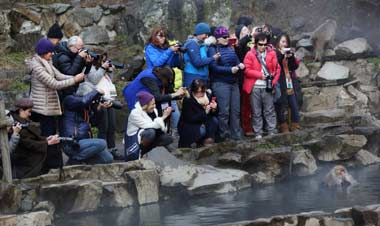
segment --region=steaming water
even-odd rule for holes
[[[89,215],[69,216],[65,216],[59,219],[55,222],[55,226],[103,226],[164,225],[168,226],[175,225],[213,225],[222,223],[256,219],[260,217],[267,217],[275,215],[298,213],[308,211],[320,210],[327,211],[332,211],[339,208],[348,207],[356,205],[367,205],[380,203],[380,165],[376,165],[356,170],[349,171],[360,184],[348,190],[327,190],[319,186],[321,179],[325,174],[327,170],[322,170],[317,176],[294,179],[273,185],[262,187],[258,187],[234,193],[219,195],[215,195],[211,194],[204,196],[193,198],[178,197],[156,204],[120,210],[108,210]]]

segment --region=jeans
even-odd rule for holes
[[[177,104],[176,100],[172,100],[171,103],[171,107],[173,108],[174,112],[171,113],[171,119],[173,123],[172,126],[175,130],[176,129],[179,121],[180,116],[180,112],[178,107]]]
[[[252,124],[253,130],[256,135],[262,135],[263,131],[263,117],[266,122],[266,129],[268,133],[276,133],[276,113],[274,107],[273,98],[274,98],[272,93],[268,93],[265,88],[253,88],[251,94],[252,117]]]
[[[232,84],[221,82],[213,82],[212,87],[213,91],[217,99],[219,112],[218,115],[220,135],[222,139],[228,138],[237,139],[241,139],[240,116],[240,95],[238,83]]]
[[[71,158],[75,160],[92,164],[103,164],[112,163],[113,159],[113,157],[111,153],[107,151],[107,145],[105,141],[106,140],[100,139],[92,138],[90,139],[82,139],[78,141],[78,143],[80,147],[78,151],[71,148],[65,148],[64,150],[67,155]]]
[[[291,122],[297,123],[300,121],[300,117],[299,112],[297,100],[295,95],[293,94],[287,96],[288,105],[289,105],[291,112]],[[285,117],[286,104],[277,104],[276,107],[277,118],[279,123],[284,123],[288,120]]]
[[[190,88],[190,86],[193,81],[194,80],[198,79],[202,80],[206,84],[208,84],[208,79],[207,81],[208,76],[204,76],[203,74],[203,76],[194,74],[186,73],[185,71],[183,78],[183,86],[189,88]]]
[[[98,138],[106,140],[107,144],[107,147],[110,149],[115,147],[115,123],[116,125],[115,118],[115,111],[113,107],[105,109],[104,107],[101,111],[97,112],[98,116],[97,124],[98,132]]]
[[[202,140],[207,138],[211,138],[215,139],[217,131],[218,131],[218,125],[219,123],[217,118],[213,116],[209,116],[206,121],[205,126],[201,126],[200,129],[200,135]]]

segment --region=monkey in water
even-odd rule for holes
[[[329,171],[329,172],[325,177],[323,181],[323,185],[324,184],[328,187],[342,186],[349,185],[349,186],[354,185],[358,183],[347,171],[347,170],[344,166],[340,165],[338,165]]]
[[[314,56],[314,61],[322,61],[323,56],[324,54],[324,50],[327,45],[332,46],[334,41],[337,27],[337,23],[336,21],[331,19],[327,19],[327,20],[312,32],[311,37],[310,37],[313,44],[315,58]]]

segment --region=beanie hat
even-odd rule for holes
[[[211,33],[210,27],[207,23],[201,22],[202,23],[198,23],[195,28],[194,35],[209,34]]]
[[[239,24],[235,29],[235,34],[238,40],[239,38],[240,40],[240,36],[241,30],[245,27],[247,27],[243,24]]]
[[[141,106],[143,106],[149,103],[154,97],[153,95],[148,92],[144,91],[141,91],[137,93],[136,96],[137,97],[139,102]]]
[[[47,33],[47,38],[54,38],[61,39],[63,38],[63,34],[59,25],[57,24],[59,23],[54,23],[49,29]]]
[[[252,24],[253,22],[253,21],[252,17],[244,16],[240,16],[238,19],[237,23],[238,25],[243,24],[246,26],[248,26]]]
[[[14,110],[22,109],[26,109],[33,108],[33,101],[29,98],[23,98],[16,100],[16,102],[14,104],[15,109]]]
[[[38,42],[35,48],[35,52],[39,55],[43,55],[50,52],[54,52],[54,45],[46,38],[41,38]]]
[[[227,28],[223,26],[220,26],[216,28],[214,32],[214,35],[216,39],[226,36],[229,36],[229,32]]]
[[[91,92],[92,91],[96,89],[96,88],[92,83],[88,82],[82,82],[84,83],[80,83],[78,88],[76,92],[76,95],[79,96],[84,96]]]

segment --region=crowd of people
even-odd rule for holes
[[[203,22],[196,25],[194,31],[183,44],[179,42],[163,27],[153,28],[145,47],[146,68],[122,90],[129,112],[124,135],[124,157],[118,153],[115,140],[115,110],[122,108],[122,104],[118,102],[113,77],[115,66],[111,64],[107,53],[95,54],[86,49],[80,36],[72,36],[66,41],[61,41],[63,34],[58,24],[54,24],[49,30],[46,38],[40,39],[35,47],[35,55],[27,63],[30,70],[31,80],[30,97],[17,100],[7,115],[14,123],[8,130],[12,164],[15,179],[35,176],[63,166],[62,150],[68,158],[66,165],[87,164],[108,164],[119,158],[128,161],[139,159],[155,147],[171,145],[175,137],[179,137],[178,146],[192,148],[211,145],[216,142],[242,139],[245,136],[253,136],[257,139],[279,132],[283,133],[299,130],[299,83],[295,72],[299,63],[295,56],[293,49],[289,48],[290,40],[287,34],[279,32],[275,34],[269,25],[252,27],[252,18],[241,16],[233,33],[225,26],[211,27]],[[97,127],[97,138],[93,138],[92,130]]]

